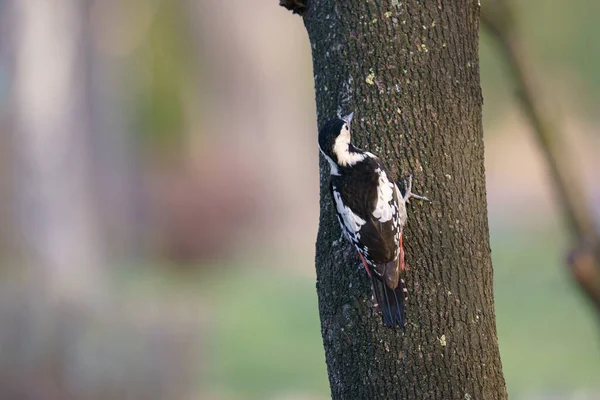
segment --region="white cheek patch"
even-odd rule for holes
[[[393,201],[393,193],[395,189],[395,185],[389,181],[385,172],[381,168],[377,168],[375,172],[378,173],[379,177],[378,188],[377,187],[378,198],[376,206],[372,214],[379,222],[383,223],[390,220],[397,215],[397,211],[396,202]]]
[[[359,162],[364,160],[366,156],[365,154],[357,153],[353,153],[349,152],[350,137],[350,133],[348,129],[343,129],[339,136],[336,138],[333,150],[338,159],[339,165],[344,166],[352,166]]]
[[[361,228],[366,222],[366,221],[355,214],[349,207],[345,206],[342,200],[340,193],[333,186],[333,196],[337,211],[341,219],[339,221],[343,229],[346,233],[348,237],[351,241],[356,242],[360,239],[360,234],[359,232]]]

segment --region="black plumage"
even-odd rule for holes
[[[360,245],[369,249],[369,259],[375,265],[389,262],[397,257],[397,239],[400,223],[398,214],[384,223],[372,216],[378,201],[379,174],[374,171],[378,169],[385,170],[378,159],[370,157],[352,167],[345,169],[343,174],[338,176],[332,174],[330,185],[332,191],[338,192],[344,205],[348,207],[356,215],[367,222],[360,229]],[[399,200],[395,190],[393,192],[390,206],[397,209]],[[351,235],[355,232],[346,232]],[[342,216],[338,212],[338,218]]]
[[[403,282],[400,278],[401,264],[399,242],[399,237],[402,223],[397,209],[399,203],[398,192],[394,190],[390,206],[395,208],[395,214],[390,220],[382,222],[373,217],[373,213],[378,201],[379,174],[374,171],[378,169],[385,170],[378,159],[369,157],[351,168],[344,168],[342,175],[332,175],[330,186],[332,197],[335,201],[337,191],[342,203],[361,219],[365,221],[358,232],[348,229],[347,224],[343,223],[344,218],[351,218],[346,214],[339,212],[336,204],[336,213],[345,235],[356,248],[359,253],[372,282],[374,297],[376,302],[383,315],[383,323],[387,326],[404,326],[404,302],[406,294]]]

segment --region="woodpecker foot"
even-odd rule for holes
[[[431,200],[424,196],[419,195],[412,193],[412,174],[410,175],[404,179],[404,182],[405,192],[403,196],[403,200],[408,203],[409,203],[411,198],[413,198],[424,201],[431,202]]]

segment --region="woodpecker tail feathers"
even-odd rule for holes
[[[394,327],[397,325],[402,328],[405,326],[405,319],[404,304],[407,293],[403,279],[399,279],[397,287],[394,289],[389,288],[384,282],[372,276],[372,282],[374,298],[377,304],[378,308],[382,314],[383,321],[383,325],[389,327]]]

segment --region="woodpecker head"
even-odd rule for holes
[[[350,127],[354,112],[342,118],[338,118],[330,120],[326,123],[319,132],[318,144],[320,150],[326,158],[331,167],[331,173],[335,175],[339,175],[339,167],[350,167],[358,162],[363,160],[364,156],[363,152],[355,148],[350,141]]]

